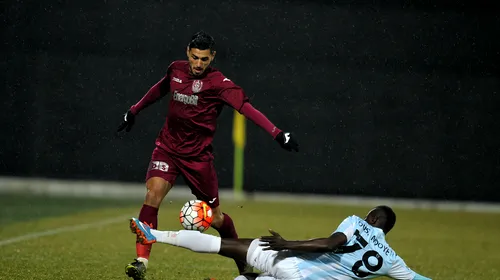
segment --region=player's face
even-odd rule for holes
[[[187,49],[187,54],[190,66],[191,73],[195,76],[198,76],[203,74],[214,58],[215,56],[215,51],[211,52],[209,49],[205,50],[202,50],[195,48],[188,49],[190,48]]]
[[[372,212],[376,210],[376,208],[372,209],[371,209],[368,213],[365,218],[365,221],[369,223],[370,225],[374,225],[376,222],[375,215],[372,215]]]

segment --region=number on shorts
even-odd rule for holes
[[[152,170],[159,170],[165,172],[167,172],[169,168],[169,166],[166,162],[158,161],[151,161],[149,169]]]

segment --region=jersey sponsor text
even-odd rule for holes
[[[182,94],[178,92],[174,92],[173,96],[173,100],[184,103],[185,104],[194,105],[198,105],[198,101],[199,97],[196,95],[188,95]]]

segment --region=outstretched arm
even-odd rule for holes
[[[260,127],[273,137],[274,140],[278,134],[282,131],[278,128],[263,114],[249,103],[249,100],[242,89],[231,81],[224,79],[229,82],[223,82],[224,89],[220,93],[220,98],[227,104]]]
[[[148,90],[148,92],[134,105],[130,108],[131,114],[137,115],[141,111],[146,108],[160,99],[168,93],[169,82],[168,77],[170,75],[166,75],[166,76]]]
[[[220,93],[220,98],[226,103],[250,120],[263,129],[272,136],[274,140],[278,142],[282,148],[288,151],[298,151],[299,146],[297,142],[290,132],[284,132],[277,128],[266,116],[256,109],[248,102],[248,98],[241,88],[228,80],[229,82],[225,85],[223,81],[224,89]]]
[[[264,236],[259,239],[264,243],[260,246],[268,247],[263,250],[273,250],[277,251],[286,250],[291,250],[307,252],[333,252],[340,246],[347,242],[347,238],[345,234],[339,232],[333,233],[330,237],[326,238],[319,238],[307,240],[293,241],[288,241],[284,239],[277,233],[272,230],[268,231],[273,235],[269,236]]]
[[[117,132],[124,130],[128,132],[131,130],[135,122],[135,116],[142,110],[155,102],[165,95],[168,91],[168,80],[169,75],[167,75],[152,87],[143,97],[138,103],[134,105],[124,114],[122,123],[117,127]]]
[[[278,134],[282,131],[273,124],[265,115],[255,108],[248,102],[245,102],[241,108],[240,113],[260,127],[273,137],[274,140]]]
[[[258,110],[253,107],[249,102],[245,102],[241,108],[240,111],[246,118],[250,120],[270,134],[273,138],[273,139],[279,143],[281,147],[289,151],[293,150],[298,151],[298,144],[295,139],[290,132],[284,132],[278,128],[262,113]]]

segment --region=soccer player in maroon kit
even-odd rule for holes
[[[253,107],[242,89],[216,69],[210,66],[215,56],[215,41],[211,36],[203,32],[198,32],[192,38],[187,47],[187,61],[175,61],[168,67],[166,75],[148,91],[140,101],[129,109],[117,131],[130,130],[138,113],[171,92],[171,95],[166,121],[156,140],[154,149],[146,176],[147,191],[144,203],[139,214],[139,220],[156,229],[158,212],[161,202],[173,186],[178,175],[182,175],[192,192],[197,198],[206,202],[212,207],[214,216],[212,226],[224,238],[238,238],[233,222],[229,215],[222,212],[219,206],[217,175],[213,164],[212,143],[216,127],[216,121],[225,104],[230,106],[270,134],[286,151],[298,151],[298,145],[291,133],[280,130],[261,113]],[[137,259],[126,266],[126,274],[134,279],[144,279],[152,245],[144,245],[136,242]],[[244,272],[246,263],[236,262],[240,273]]]

